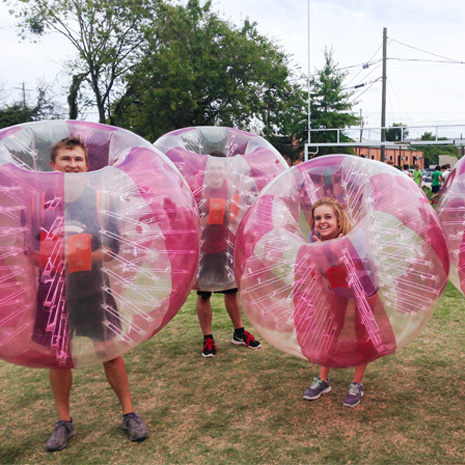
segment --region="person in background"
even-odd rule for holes
[[[412,176],[409,170],[409,166],[408,164],[404,164],[403,166],[402,173],[410,178],[412,178]]]
[[[431,176],[432,178],[432,197],[430,198],[430,202],[432,205],[437,204],[440,191],[443,180],[442,175],[441,166],[437,165]]]
[[[230,222],[235,221],[232,187],[226,178],[226,163],[225,155],[219,151],[211,151],[205,174],[205,187],[197,200],[199,206],[201,229],[201,255],[197,279],[199,287],[204,289],[213,288],[220,283],[231,281],[226,277],[227,269],[232,269],[232,258],[228,251],[228,229]],[[216,291],[223,294],[226,309],[234,327],[233,337],[231,342],[236,345],[242,345],[251,349],[257,349],[261,347],[261,343],[250,333],[244,329],[237,287]],[[211,298],[212,292],[198,290],[197,295],[196,309],[204,339],[202,353],[203,357],[215,357],[218,351],[212,332],[212,315]]]
[[[447,178],[450,173],[450,164],[445,164],[441,166],[441,170],[442,172],[441,176],[443,181],[443,185],[446,182]]]
[[[416,184],[421,188],[422,186],[423,173],[420,169],[418,164],[415,164],[414,166],[415,170],[414,168],[413,178]]]

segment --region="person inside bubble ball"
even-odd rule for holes
[[[310,227],[313,235],[311,239],[316,242],[321,242],[345,236],[352,228],[350,221],[345,211],[340,203],[335,199],[324,197],[316,201],[312,207],[310,219]],[[329,376],[330,368],[321,365],[319,372],[319,376],[314,378],[314,380],[310,387],[304,392],[303,398],[307,400],[316,400],[323,394],[329,393],[332,389],[329,380]],[[356,366],[354,376],[349,388],[348,393],[343,402],[343,405],[349,407],[355,407],[359,404],[364,393],[362,380],[367,364]]]
[[[211,152],[207,165],[205,175],[204,188],[197,199],[199,207],[201,228],[202,232],[199,268],[197,278],[199,289],[208,289],[219,283],[231,282],[232,268],[232,257],[228,250],[228,229],[233,221],[238,221],[236,209],[235,195],[226,177],[226,162],[224,153],[215,150]],[[216,292],[224,294],[224,300],[226,309],[234,327],[234,334],[231,342],[236,345],[243,345],[252,349],[257,349],[261,347],[260,342],[250,333],[244,329],[237,287],[232,287]],[[218,349],[212,334],[212,315],[211,298],[212,292],[199,290],[197,294],[196,310],[204,337],[202,355],[204,357],[215,357]]]
[[[111,253],[118,253],[119,245],[116,239],[100,239],[101,219],[98,214],[100,193],[86,186],[77,178],[68,178],[64,199],[57,199],[50,190],[32,200],[33,207],[32,212],[37,231],[34,235],[35,262],[40,268],[37,298],[37,313],[34,327],[33,338],[36,343],[49,347],[53,338],[57,338],[56,334],[50,334],[48,319],[52,311],[58,312],[58,304],[66,302],[63,312],[66,322],[61,337],[65,342],[64,352],[69,358],[71,339],[75,336],[84,336],[91,339],[97,352],[102,342],[111,339],[120,328],[119,319],[111,314],[117,314],[116,303],[110,292],[102,292],[102,286],[109,285],[108,279],[102,277],[101,267],[104,262],[111,260]],[[64,449],[69,439],[76,434],[73,420],[70,414],[70,393],[72,385],[72,368],[52,368],[48,371],[58,417],[58,421],[45,449],[51,452]],[[134,413],[125,363],[119,356],[103,363],[107,380],[115,392],[122,408],[123,426],[132,441],[142,441],[148,437],[148,429],[138,414]],[[64,173],[83,173],[88,171],[88,151],[83,141],[76,137],[67,137],[52,145],[50,166],[52,170]],[[66,264],[52,255],[53,245],[65,235],[66,245]],[[52,291],[56,294],[57,285],[60,281],[65,283],[61,294],[57,296],[55,303],[48,307],[45,302]],[[115,221],[110,219],[105,227],[117,236],[118,232]],[[109,199],[104,199],[108,209],[112,209]],[[65,225],[60,226],[60,212]],[[50,272],[50,265],[54,260],[55,264]],[[107,327],[113,327],[112,333]]]

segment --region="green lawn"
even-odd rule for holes
[[[144,443],[130,443],[122,429],[118,402],[105,380],[101,366],[74,371],[75,383],[72,393],[72,410],[78,433],[63,452],[48,453],[43,449],[55,423],[55,413],[46,370],[34,370],[0,362],[1,413],[0,434],[0,463],[5,464],[101,464],[450,464],[465,464],[465,308],[463,296],[449,284],[432,319],[420,337],[404,350],[370,364],[364,380],[365,395],[360,406],[354,409],[341,407],[353,370],[333,370],[331,374],[333,391],[316,402],[303,401],[302,394],[317,373],[317,366],[282,353],[262,340],[263,348],[256,351],[231,345],[232,328],[219,296],[214,297],[214,334],[220,350],[216,359],[205,359],[200,356],[202,339],[195,312],[195,295],[191,296],[173,321],[159,334],[125,356],[129,372],[134,402],[150,429],[150,436]]]

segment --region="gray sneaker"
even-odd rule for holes
[[[323,380],[318,377],[315,377],[313,382],[311,386],[303,393],[303,398],[307,400],[315,400],[319,398],[323,394],[328,393],[332,390],[329,382]]]
[[[360,404],[361,398],[364,394],[364,389],[362,384],[352,382],[349,387],[348,393],[346,397],[343,402],[343,405],[349,407],[355,407]]]
[[[54,430],[51,436],[46,445],[46,450],[51,452],[63,450],[68,445],[67,441],[77,433],[74,428],[74,424],[72,418],[70,421],[65,421],[61,420],[57,422]]]
[[[139,442],[144,440],[149,436],[149,432],[147,427],[141,418],[137,413],[133,412],[123,416],[123,429],[128,431],[130,440],[135,442]]]

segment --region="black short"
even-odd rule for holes
[[[212,294],[212,292],[206,291],[197,291],[197,295],[202,297],[203,300],[206,300],[210,298]],[[234,288],[232,289],[221,291],[216,291],[213,293],[230,294],[234,294],[238,292],[238,288]]]
[[[70,340],[75,336],[83,336],[88,337],[95,341],[105,341],[111,339],[121,332],[121,325],[116,303],[110,291],[75,299],[66,299],[65,305],[51,304],[45,305],[50,291],[50,286],[40,283],[38,287],[36,312],[34,324],[33,337],[34,342],[44,346],[50,346],[55,343],[57,321],[67,320],[68,332]],[[55,315],[54,321],[48,321]],[[107,305],[110,310],[104,307],[103,303]]]
[[[440,185],[436,185],[438,186],[432,186],[432,193],[439,193],[440,191]]]
[[[211,291],[225,289],[236,286],[231,254],[228,254],[226,250],[213,253],[201,253],[200,256],[197,278],[197,282],[199,289]]]

